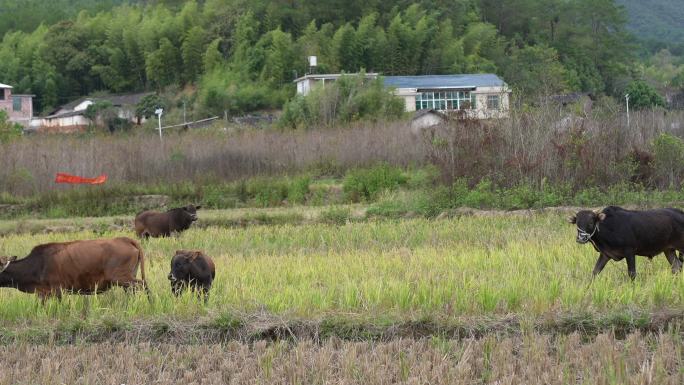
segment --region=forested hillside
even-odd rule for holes
[[[266,0],[149,1],[115,6],[107,11],[94,12],[120,1],[32,1],[3,0],[2,6],[40,10],[37,4],[60,10],[49,16],[37,12],[29,16],[1,12],[0,24],[17,31],[6,33],[0,45],[0,71],[2,82],[15,85],[16,91],[36,93],[37,111],[44,111],[79,96],[101,90],[125,92],[197,85],[196,105],[206,110],[239,112],[268,107],[278,107],[293,94],[292,80],[306,71],[306,55],[318,55],[321,72],[357,71],[361,68],[392,75],[473,72],[493,72],[501,75],[527,98],[534,98],[536,94],[570,91],[616,94],[622,91],[633,77],[630,41],[624,30],[627,15],[611,0],[454,0],[450,1],[362,0]],[[41,17],[45,23],[31,30]],[[81,7],[91,11],[74,12]],[[68,20],[56,21],[64,15]]]
[[[619,4],[624,5],[629,16],[629,20],[627,26],[637,39],[642,40],[651,47],[669,47],[676,50],[679,55],[684,54],[684,3],[680,0],[616,0]]]
[[[131,1],[119,0],[0,0],[0,37],[9,31],[14,30],[29,32],[38,27],[41,23],[52,24],[62,20],[74,17],[83,11],[94,12],[109,10],[116,5],[119,5],[125,2],[131,3]]]

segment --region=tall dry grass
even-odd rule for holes
[[[604,187],[619,183],[639,182],[649,187],[668,187],[655,168],[653,141],[664,132],[684,139],[684,112],[640,111],[631,113],[628,127],[625,114],[617,111],[598,110],[591,114],[569,116],[564,110],[548,108],[529,112],[511,110],[510,118],[491,121],[454,121],[424,131],[423,138],[430,162],[439,165],[447,182],[463,177],[469,178],[474,182],[486,177],[500,186],[511,186],[524,182],[539,186],[543,183],[568,184],[571,188]],[[677,180],[677,186],[683,180]]]
[[[641,182],[650,187],[667,187],[652,169],[653,154],[652,141],[663,132],[684,138],[684,113],[680,111],[644,111],[632,113],[629,128],[623,112],[607,107],[596,108],[591,114],[571,114],[568,110],[549,107],[529,111],[513,110],[509,119],[482,121],[453,120],[447,124],[417,133],[409,128],[408,122],[358,123],[352,127],[298,131],[256,130],[235,132],[207,131],[167,134],[161,142],[156,135],[145,133],[115,136],[33,136],[0,145],[0,192],[16,195],[30,195],[56,188],[53,182],[55,173],[64,172],[88,176],[107,173],[112,181],[145,184],[185,181],[204,182],[215,180],[228,181],[254,176],[304,172],[314,169],[323,173],[342,173],[347,169],[382,162],[400,166],[430,163],[438,165],[447,183],[464,176],[474,183],[485,176],[500,186],[511,186],[523,182],[538,186],[544,183],[568,184],[571,188],[603,187],[622,182]],[[675,180],[675,188],[683,181]]]
[[[682,368],[683,345],[680,334],[641,335],[633,334],[621,341],[610,334],[601,334],[592,341],[584,343],[578,334],[554,337],[534,334],[517,337],[488,337],[480,339],[448,340],[437,338],[416,340],[407,339],[378,343],[329,340],[320,344],[309,340],[291,344],[285,342],[244,344],[239,342],[211,345],[96,344],[92,345],[17,345],[1,346],[0,384],[314,384],[570,384],[681,384],[684,380]]]
[[[243,131],[234,133],[210,132],[170,133],[161,142],[158,136],[141,133],[117,136],[31,136],[0,146],[0,191],[12,194],[28,195],[54,189],[55,172],[65,172],[92,177],[106,172],[112,182],[145,183],[218,180],[229,181],[253,176],[300,172],[315,168],[327,172],[342,172],[349,168],[383,162],[399,165],[422,162],[425,152],[420,141],[412,135],[404,123],[378,123],[371,125],[360,125],[333,130],[290,131],[260,130]]]

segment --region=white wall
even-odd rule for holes
[[[31,121],[30,128],[40,132],[63,133],[70,133],[82,131],[88,127],[89,123],[88,119],[81,115],[77,115],[75,116],[48,118],[36,118]]]
[[[441,123],[445,120],[434,113],[427,113],[411,121],[411,128],[412,132],[418,134],[421,129],[433,126]]]
[[[509,97],[510,93],[506,88],[500,87],[479,87],[471,92],[476,97],[476,106],[474,110],[466,110],[469,117],[477,119],[498,118],[503,118],[508,116],[509,106]],[[411,112],[416,110],[415,103],[417,92],[416,88],[401,88],[395,90],[394,95],[404,98],[405,104],[405,111]],[[487,97],[490,95],[499,95],[499,110],[491,110],[487,109]]]

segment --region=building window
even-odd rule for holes
[[[444,91],[442,92],[422,92],[416,95],[416,110],[426,109],[445,110],[455,110],[470,109],[474,108],[473,104],[471,101],[471,95],[469,91]]]
[[[487,109],[496,110],[500,109],[499,108],[499,95],[488,95],[487,98]]]
[[[5,89],[0,89],[0,100],[5,100],[5,91],[6,93]]]
[[[17,112],[22,110],[22,101],[20,97],[13,97],[13,111]]]

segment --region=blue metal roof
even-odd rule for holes
[[[480,87],[493,87],[505,85],[505,82],[495,74],[454,74],[450,75],[433,75],[411,76],[387,76],[383,77],[385,86],[391,86],[397,88],[457,88]]]

